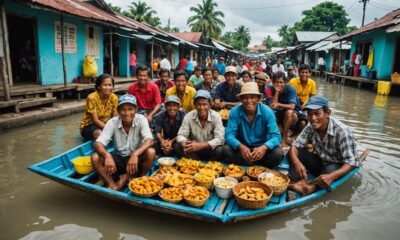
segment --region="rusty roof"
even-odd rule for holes
[[[250,47],[249,51],[252,52],[264,51],[268,49],[267,48],[265,45],[254,45],[254,47]]]
[[[108,22],[132,28],[138,28],[133,25],[126,23],[115,16],[104,11],[88,3],[82,2],[78,0],[29,0],[30,4],[44,7],[62,12],[73,15],[91,19],[98,21]]]
[[[398,8],[375,21],[368,24],[355,30],[340,37],[334,40],[335,41],[343,40],[346,39],[350,39],[352,36],[368,32],[376,29],[389,27],[397,25],[399,25],[400,21],[400,8]]]
[[[176,32],[170,34],[177,37],[178,37],[187,41],[192,42],[198,43],[201,42],[202,34],[202,32]]]

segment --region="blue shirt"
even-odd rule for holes
[[[217,69],[219,75],[224,75],[225,71],[226,65],[225,63],[219,63],[219,62],[213,66]]]
[[[232,90],[233,91],[229,91],[228,86],[226,81],[225,81],[218,84],[215,90],[215,99],[220,99],[221,101],[228,102],[237,102],[241,101],[237,98],[237,94],[239,94],[241,89],[241,85],[239,83],[235,82],[235,84]]]
[[[249,147],[257,147],[263,144],[267,146],[271,150],[278,146],[282,140],[275,118],[273,111],[267,106],[259,102],[258,104],[255,117],[252,124],[250,125],[248,116],[242,104],[231,109],[228,124],[225,133],[225,139],[227,144],[233,149],[237,149],[241,143]]]
[[[301,109],[301,105],[300,101],[297,96],[296,89],[290,85],[286,85],[282,92],[279,94],[278,98],[278,102],[282,104],[295,104],[295,108],[294,111],[299,112]],[[270,105],[275,94],[275,89],[273,85],[266,88],[266,101],[267,105]]]
[[[197,91],[202,90],[206,90],[210,92],[212,98],[214,99],[215,97],[215,91],[218,84],[218,82],[214,80],[212,80],[211,85],[209,90],[205,89],[204,84],[204,80],[195,85],[196,92]]]
[[[165,140],[166,139],[170,139],[170,140],[176,137],[178,133],[180,127],[181,127],[185,114],[183,111],[178,110],[176,117],[176,121],[171,124],[170,124],[167,110],[164,110],[159,113],[154,117],[155,123],[155,130],[154,128],[155,133],[162,133]]]

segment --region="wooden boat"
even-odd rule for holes
[[[354,169],[346,175],[332,183],[329,190],[321,189],[314,193],[307,196],[296,194],[294,198],[289,200],[288,191],[279,196],[273,196],[268,204],[265,208],[254,210],[243,209],[237,203],[233,197],[226,199],[221,199],[214,192],[203,207],[200,208],[192,207],[184,203],[175,204],[162,201],[159,197],[145,198],[134,196],[127,187],[120,191],[111,190],[102,186],[96,185],[99,179],[95,171],[93,171],[86,175],[81,175],[77,174],[72,164],[72,160],[78,157],[91,155],[94,151],[93,142],[88,142],[81,145],[50,159],[28,167],[32,171],[66,185],[74,188],[124,202],[135,206],[172,214],[195,219],[216,222],[235,222],[257,218],[275,213],[289,210],[309,202],[320,197],[337,188],[358,172],[359,168]],[[286,158],[277,169],[283,172],[287,172],[289,167]],[[156,164],[148,174],[152,174],[158,167]],[[106,148],[111,152],[113,148],[111,145]]]

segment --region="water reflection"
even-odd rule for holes
[[[23,240],[35,240],[39,239],[44,240],[52,240],[56,239],[71,240],[98,240],[102,238],[102,234],[98,232],[97,228],[92,228],[84,227],[74,224],[64,224],[66,225],[57,226],[52,230],[42,231],[38,231],[32,232],[25,236],[20,239]]]

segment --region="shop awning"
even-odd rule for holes
[[[226,52],[227,48],[226,48],[220,44],[215,41],[212,40],[213,45],[219,50],[222,51]]]

